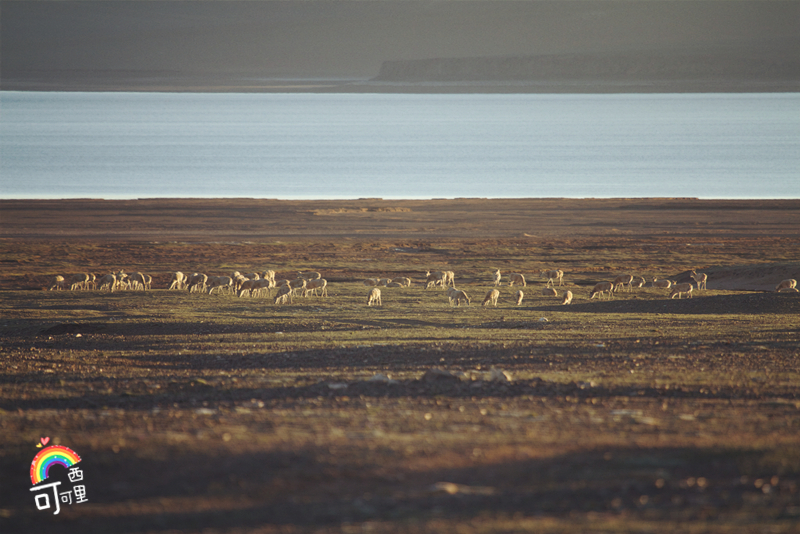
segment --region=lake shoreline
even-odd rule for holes
[[[800,92],[800,81],[743,81],[696,80],[688,81],[639,80],[625,81],[513,81],[377,81],[370,79],[265,79],[261,80],[241,79],[209,80],[205,79],[165,80],[154,79],[122,81],[110,79],[94,79],[78,78],[70,80],[7,79],[0,82],[0,91],[43,92],[155,92],[178,93],[321,93],[390,94],[667,94],[706,93],[789,93]]]

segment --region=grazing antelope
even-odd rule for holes
[[[468,306],[471,302],[471,300],[467,294],[462,290],[458,290],[452,289],[453,292],[451,298],[451,302],[455,302],[456,306],[460,306],[461,302],[465,301]]]
[[[66,282],[63,276],[59,275],[55,275],[51,280],[48,287],[49,290],[61,290],[66,289]]]
[[[625,275],[621,275],[615,278],[614,283],[613,281],[614,287],[614,291],[619,291],[621,286],[628,286],[629,293],[632,289],[633,275],[627,274]]]
[[[601,298],[604,293],[607,294],[607,298],[610,299],[614,290],[614,285],[612,282],[604,281],[596,284],[592,290],[590,294],[590,299],[594,298],[598,294]]]
[[[526,286],[526,282],[524,276],[521,274],[515,273],[511,273],[513,274],[509,274],[509,286],[513,286],[516,283],[520,284],[524,287]]]
[[[171,278],[170,284],[168,290],[176,289],[180,290],[183,289],[186,283],[187,279],[185,274],[181,272],[174,272]]]
[[[669,280],[659,280],[656,278],[654,278],[652,283],[653,287],[667,289],[671,288],[673,282]]]
[[[496,307],[498,299],[500,294],[499,290],[495,289],[490,289],[492,290],[488,291],[483,301],[482,306],[486,306],[490,303]]]
[[[275,304],[286,304],[293,301],[292,296],[293,289],[287,284],[279,287],[277,293],[275,300]]]
[[[786,279],[779,283],[776,287],[775,292],[779,292],[783,290],[787,290],[798,291],[796,288],[797,282],[795,279]]]
[[[692,298],[692,294],[693,286],[691,283],[681,283],[674,286],[670,295],[670,298],[675,298],[677,295],[679,299],[682,298],[682,295],[686,295],[690,298]]]

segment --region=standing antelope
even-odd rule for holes
[[[697,290],[706,289],[707,275],[704,273],[697,274],[695,270],[692,270],[690,276],[697,284]]]
[[[376,287],[371,289],[368,294],[366,302],[368,306],[372,306],[374,304],[382,307],[381,296],[381,291]]]
[[[546,287],[552,284],[555,286],[555,280],[557,280],[559,286],[563,285],[563,276],[564,274],[562,270],[545,270],[541,272],[542,277],[548,278],[547,282]]]
[[[426,271],[426,289],[437,286],[438,285],[443,288],[447,287],[447,280],[448,276],[445,272],[439,271]]]

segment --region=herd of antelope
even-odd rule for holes
[[[275,280],[275,271],[266,270],[245,274],[235,271],[231,275],[211,276],[201,273],[185,274],[181,272],[173,272],[167,289],[211,294],[215,291],[243,297],[272,296],[272,289],[276,291],[275,304],[285,304],[293,302],[293,297],[328,296],[326,279],[317,271],[298,272],[295,278]],[[68,282],[63,276],[57,275],[51,279],[48,289],[53,290],[147,290],[151,289],[152,276],[139,272],[127,273],[121,270],[98,277],[90,273],[74,274]],[[455,287],[455,273],[451,271],[428,271],[425,275],[424,289],[440,288],[445,290],[451,306],[469,305],[472,301],[465,291]],[[645,287],[645,278],[627,274],[616,277],[613,281],[603,281],[594,285],[589,294],[589,301],[595,297],[610,299],[614,293]],[[650,287],[670,290],[669,298],[691,298],[694,289],[705,290],[708,276],[692,269],[690,276],[695,282],[677,283],[669,280],[653,278]],[[395,288],[411,287],[412,280],[406,277],[396,278],[368,278],[362,283],[371,287],[366,300],[367,306],[382,305],[380,287]],[[546,282],[540,293],[546,297],[559,297],[559,292],[554,288],[564,286],[564,271],[555,269],[541,271],[540,275]],[[497,269],[492,275],[493,287],[486,293],[482,302],[483,306],[497,306],[503,277]],[[521,305],[527,283],[523,274],[511,273],[506,276],[509,288],[517,284],[518,289],[513,297],[515,304]],[[781,280],[774,291],[798,291],[796,279]],[[573,291],[565,290],[560,294],[561,304],[568,305],[573,301]]]

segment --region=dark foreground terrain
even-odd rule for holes
[[[800,278],[800,201],[554,200],[289,202],[245,200],[0,202],[0,533],[185,532],[656,532],[799,532],[800,526],[800,294],[771,291],[783,278]],[[300,270],[317,270],[328,280],[328,297],[298,298],[279,307],[270,298],[166,291],[172,271],[217,275],[270,269],[289,279]],[[28,473],[42,437],[79,453],[88,502],[63,504],[59,514],[37,509]],[[683,282],[692,268],[709,274],[708,288],[680,301],[650,284],[601,300],[588,298],[592,285],[624,273]],[[53,275],[102,274],[122,270],[153,275],[151,291],[44,291]],[[456,284],[473,298],[470,306],[451,307],[442,289],[424,289],[426,270],[454,270]],[[365,277],[411,277],[411,288],[382,288],[382,307],[366,307]],[[558,298],[542,296],[544,268],[565,270]],[[504,275],[498,307],[480,305],[496,268]],[[507,274],[525,274],[524,301],[517,307]],[[50,478],[72,487],[65,470],[54,466]],[[572,305],[559,305],[564,289],[574,293]]]

